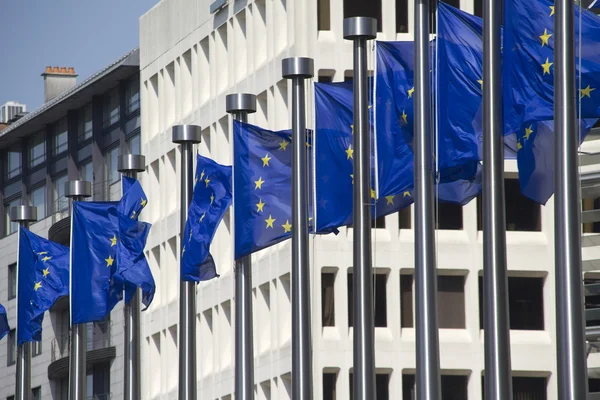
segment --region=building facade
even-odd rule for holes
[[[152,198],[145,215],[154,225],[148,243],[148,257],[159,286],[152,308],[144,315],[144,399],[173,399],[177,392],[178,266],[179,233],[178,216],[179,148],[171,142],[171,127],[176,124],[199,124],[203,129],[202,142],[197,147],[199,152],[225,164],[232,164],[231,119],[225,112],[225,95],[244,91],[257,95],[257,112],[248,118],[251,123],[274,130],[291,127],[289,83],[281,77],[281,59],[295,55],[315,58],[315,81],[342,81],[352,79],[352,44],[343,39],[342,18],[362,14],[379,19],[378,40],[412,40],[414,29],[413,1],[406,0],[385,1],[331,0],[257,0],[221,2],[211,7],[213,0],[163,0],[141,18],[140,57],[142,114],[142,151],[149,166],[141,181]],[[557,399],[553,228],[553,199],[541,207],[520,195],[516,161],[507,159],[505,166],[512,367],[515,393],[524,399]],[[438,210],[436,248],[439,271],[439,328],[443,399],[482,399],[484,365],[482,306],[483,236],[480,198],[462,207],[440,203]],[[378,399],[411,399],[414,388],[415,358],[414,301],[414,216],[411,208],[376,221],[373,226],[376,360]],[[333,235],[311,238],[311,289],[313,365],[315,399],[350,399],[352,364],[352,229]],[[256,399],[289,399],[291,389],[291,334],[290,263],[291,245],[289,241],[252,255]],[[234,303],[232,217],[229,213],[218,231],[211,250],[222,277],[197,286],[198,398],[233,399],[234,377]],[[481,1],[453,0],[449,3],[481,16]],[[593,350],[589,357],[591,384],[595,384],[596,370],[600,363]],[[582,150],[598,153],[597,135],[590,135]],[[598,170],[598,159],[582,162],[582,172]],[[597,258],[595,247],[583,248],[585,260]],[[594,266],[586,261],[586,278],[594,278]],[[595,224],[587,224],[585,232],[597,232]],[[369,53],[369,66],[373,68],[374,53]]]
[[[16,102],[10,101],[0,106],[0,123],[6,123],[18,114],[26,111],[26,105]]]
[[[70,227],[69,201],[64,195],[64,187],[67,180],[82,179],[92,182],[93,200],[115,200],[121,196],[120,175],[117,170],[118,154],[140,153],[139,50],[135,49],[78,85],[73,69],[60,68],[48,70],[42,75],[47,101],[43,106],[12,123],[0,132],[0,282],[0,302],[6,307],[11,327],[16,326],[17,225],[9,220],[9,208],[22,204],[37,206],[38,222],[31,224],[30,229],[37,234],[64,245],[69,245]],[[69,298],[61,298],[44,317],[42,341],[34,345],[32,364],[32,384],[35,399],[68,399],[69,329]],[[87,394],[89,399],[106,400],[123,398],[123,351],[122,304],[119,304],[105,321],[89,324],[87,343]],[[0,344],[0,399],[13,399],[15,388],[16,339],[14,328]]]

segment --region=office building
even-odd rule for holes
[[[26,111],[26,105],[18,103],[19,102],[10,101],[0,106],[0,123],[7,123],[17,115]]]

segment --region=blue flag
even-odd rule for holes
[[[45,312],[51,308],[58,298],[69,295],[69,248],[43,238],[20,226],[19,237],[17,273],[17,341],[19,345],[26,342],[37,341],[41,340],[42,323]]]
[[[188,215],[184,232],[181,260],[181,279],[185,281],[206,281],[218,276],[214,262],[210,254],[210,247],[216,231],[226,212],[232,203],[232,167],[221,165],[210,159],[197,154],[197,160],[194,191],[192,202],[189,207]]]
[[[140,183],[137,179],[123,176],[122,181],[123,196],[119,203],[118,211],[132,219],[138,220],[140,211],[147,205],[147,198]]]
[[[554,2],[550,0],[507,0],[504,4],[504,15],[510,16],[505,22],[503,75],[505,135],[525,129],[534,121],[553,120],[554,113]],[[575,5],[575,45],[577,57],[576,63],[577,88],[581,87],[578,98],[581,102],[581,118],[600,118],[600,61],[600,17]],[[581,25],[578,19],[581,11]],[[581,44],[581,54],[577,53]]]
[[[2,304],[0,304],[0,340],[10,332],[10,327],[8,323],[7,313],[6,310]]]

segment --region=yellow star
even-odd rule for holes
[[[107,263],[107,267],[113,266],[112,265],[114,261],[114,260],[110,254],[109,257],[106,259],[105,260]]]
[[[35,282],[34,287],[34,291],[36,291],[40,288],[42,287],[41,281],[39,282]]]
[[[306,147],[310,148],[311,146],[311,145],[308,141],[306,142],[305,143]]]
[[[531,126],[525,128],[525,139],[528,140],[530,136],[533,132],[532,125],[529,125]]]
[[[48,256],[44,256],[46,257],[43,257],[41,261],[44,262],[46,262],[52,258],[53,257]]]
[[[264,221],[267,223],[266,228],[270,228],[269,227],[273,228],[273,223],[274,223],[276,219],[273,219],[271,215],[269,215],[269,218]]]
[[[348,149],[345,150],[345,151],[347,155],[347,159],[353,158],[353,150],[351,145],[349,145]]]
[[[550,68],[553,64],[554,63],[550,63],[548,58],[547,58],[545,63],[540,65],[543,67],[543,74],[550,74]]]
[[[46,251],[37,253],[39,255],[44,255],[49,253]]]
[[[279,143],[279,150],[281,150],[285,151],[290,142],[289,142],[285,140],[283,140],[283,141]]]
[[[199,220],[200,223],[202,223],[204,218],[205,218],[206,213],[203,213]]]
[[[413,86],[412,88],[408,90],[408,98],[412,98],[413,92],[414,94],[415,89]]]
[[[132,214],[131,219],[135,219],[136,213],[135,209],[133,212],[132,210]]]
[[[350,176],[352,180],[352,184],[354,184],[354,175],[352,174],[350,174]]]
[[[259,177],[259,180],[258,180],[254,182],[255,184],[255,190],[258,189],[262,189],[262,185],[265,181],[262,180],[262,177]]]
[[[181,255],[183,256],[185,252],[186,248],[185,244],[182,249],[182,251]]]
[[[354,125],[350,125],[351,131],[352,136],[354,133]]]
[[[142,207],[145,207],[147,203],[147,200],[143,198],[142,197],[141,202]]]
[[[201,173],[200,178],[200,180],[203,180],[205,173],[204,169]]]
[[[204,180],[204,181],[206,185],[206,187],[207,189],[210,181],[208,177],[207,176]]]
[[[403,197],[411,197],[410,191],[406,191],[403,193]]]
[[[284,228],[284,233],[291,232],[292,225],[290,224],[288,220],[286,220],[286,223],[281,226]]]
[[[517,143],[517,149],[520,150],[524,147],[523,146],[519,140]]]
[[[256,204],[257,208],[257,212],[263,212],[263,208],[265,204],[262,200],[263,199],[259,199],[259,203]]]
[[[391,195],[390,196],[386,196],[387,204],[385,205],[394,205],[394,204],[393,200],[395,196]]]
[[[214,193],[212,193],[210,197],[210,204],[213,204],[215,197],[214,198]]]
[[[579,89],[581,97],[582,98],[588,96],[586,97],[591,98],[591,92],[597,89],[593,88],[591,88],[589,84],[587,87],[583,89]]]
[[[483,89],[483,80],[481,79],[477,81],[480,85],[482,91]]]
[[[406,124],[408,123],[407,120],[407,113],[406,115],[405,110],[403,110],[401,117],[405,125]]]
[[[539,36],[541,40],[542,44],[542,48],[545,45],[549,45],[549,40],[552,35],[553,34],[548,33],[546,28],[543,35]]]
[[[376,195],[374,189],[371,189],[371,198],[375,199],[376,197]]]
[[[46,277],[50,272],[49,273],[49,268],[47,268],[42,271],[43,272],[43,276]]]
[[[551,11],[550,15],[548,16],[553,16],[555,13],[555,6],[549,6],[549,7]]]
[[[262,157],[261,159],[263,162],[263,167],[268,166],[269,166],[269,162],[271,159],[271,157],[269,157],[268,152],[263,159]]]
[[[111,247],[115,246],[117,243],[117,238],[115,234],[112,239],[111,237],[110,239],[111,243]]]

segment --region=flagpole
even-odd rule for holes
[[[570,0],[556,0],[555,5],[554,27],[555,33],[554,61],[555,85],[554,97],[555,131],[555,241],[556,301],[558,398],[562,400],[586,399],[587,395],[587,370],[584,327],[581,252],[581,209],[578,174],[578,156],[579,138],[576,119],[576,104],[574,3]]]
[[[27,342],[17,346],[16,384],[16,392],[15,399],[20,400],[31,400],[31,342]],[[37,222],[37,207],[21,205],[10,209],[10,217],[13,222],[19,223],[20,227],[28,229],[30,222]],[[17,330],[19,329],[18,318],[19,299],[17,294]],[[21,266],[17,264],[17,276],[19,276]],[[17,289],[19,285],[19,280],[17,277]]]
[[[196,301],[195,282],[180,281],[179,339],[178,343],[179,355],[179,400],[193,400],[197,399],[196,352]],[[181,186],[180,209],[180,237],[183,238],[189,207],[193,197],[193,186],[194,182],[193,171],[193,144],[201,142],[201,127],[196,125],[177,125],[172,127],[172,143],[180,144],[181,152]]]
[[[364,17],[344,18],[343,27],[344,38],[353,41],[354,99],[353,122],[354,126],[353,143],[355,157],[353,167],[354,181],[353,204],[353,293],[354,299],[353,310],[353,351],[354,355],[353,372],[353,391],[355,400],[370,400],[376,398],[375,383],[374,322],[372,250],[371,245],[371,210],[375,201],[371,195],[371,159],[368,109],[367,54],[367,40],[374,39],[377,34],[377,19]]]
[[[485,378],[485,398],[489,400],[512,400],[512,389],[507,279],[504,174],[504,147],[501,78],[501,45],[500,0],[484,0],[483,37],[483,209],[483,245],[484,259],[483,267]]]
[[[416,382],[417,400],[437,400],[441,398],[438,326],[437,293],[437,278],[434,235],[434,197],[433,192],[434,172],[432,156],[433,152],[431,122],[431,114],[429,24],[429,0],[415,0],[415,49],[414,106],[415,122],[414,126],[415,148],[414,172],[415,176],[415,259],[416,339]]]
[[[306,128],[306,105],[305,80],[314,77],[314,60],[310,58],[298,57],[282,59],[282,77],[292,81],[292,149],[293,153],[292,166],[292,269],[291,273],[292,289],[292,400],[312,399],[312,353],[311,344],[309,259],[308,236],[309,232],[308,221],[308,194]]]
[[[69,372],[69,400],[86,400],[86,362],[87,340],[87,325],[84,323],[71,326],[70,347]],[[87,181],[73,180],[65,183],[65,197],[71,198],[73,202],[80,201],[91,196],[91,183]],[[71,210],[73,209],[71,204]]]
[[[141,348],[140,339],[141,335],[140,316],[140,305],[139,288],[135,292],[129,303],[124,304],[124,353],[125,357],[124,368],[124,400],[133,400],[141,398]],[[126,155],[121,155],[118,160],[118,171],[128,178],[137,178],[137,173],[145,171],[145,157],[142,155],[136,155],[128,154]]]
[[[253,341],[252,295],[251,256],[247,255],[235,261],[235,378],[235,398],[241,400],[254,400],[254,364]],[[236,121],[248,122],[248,114],[256,112],[256,96],[252,94],[240,93],[226,95],[226,112],[231,114]]]

